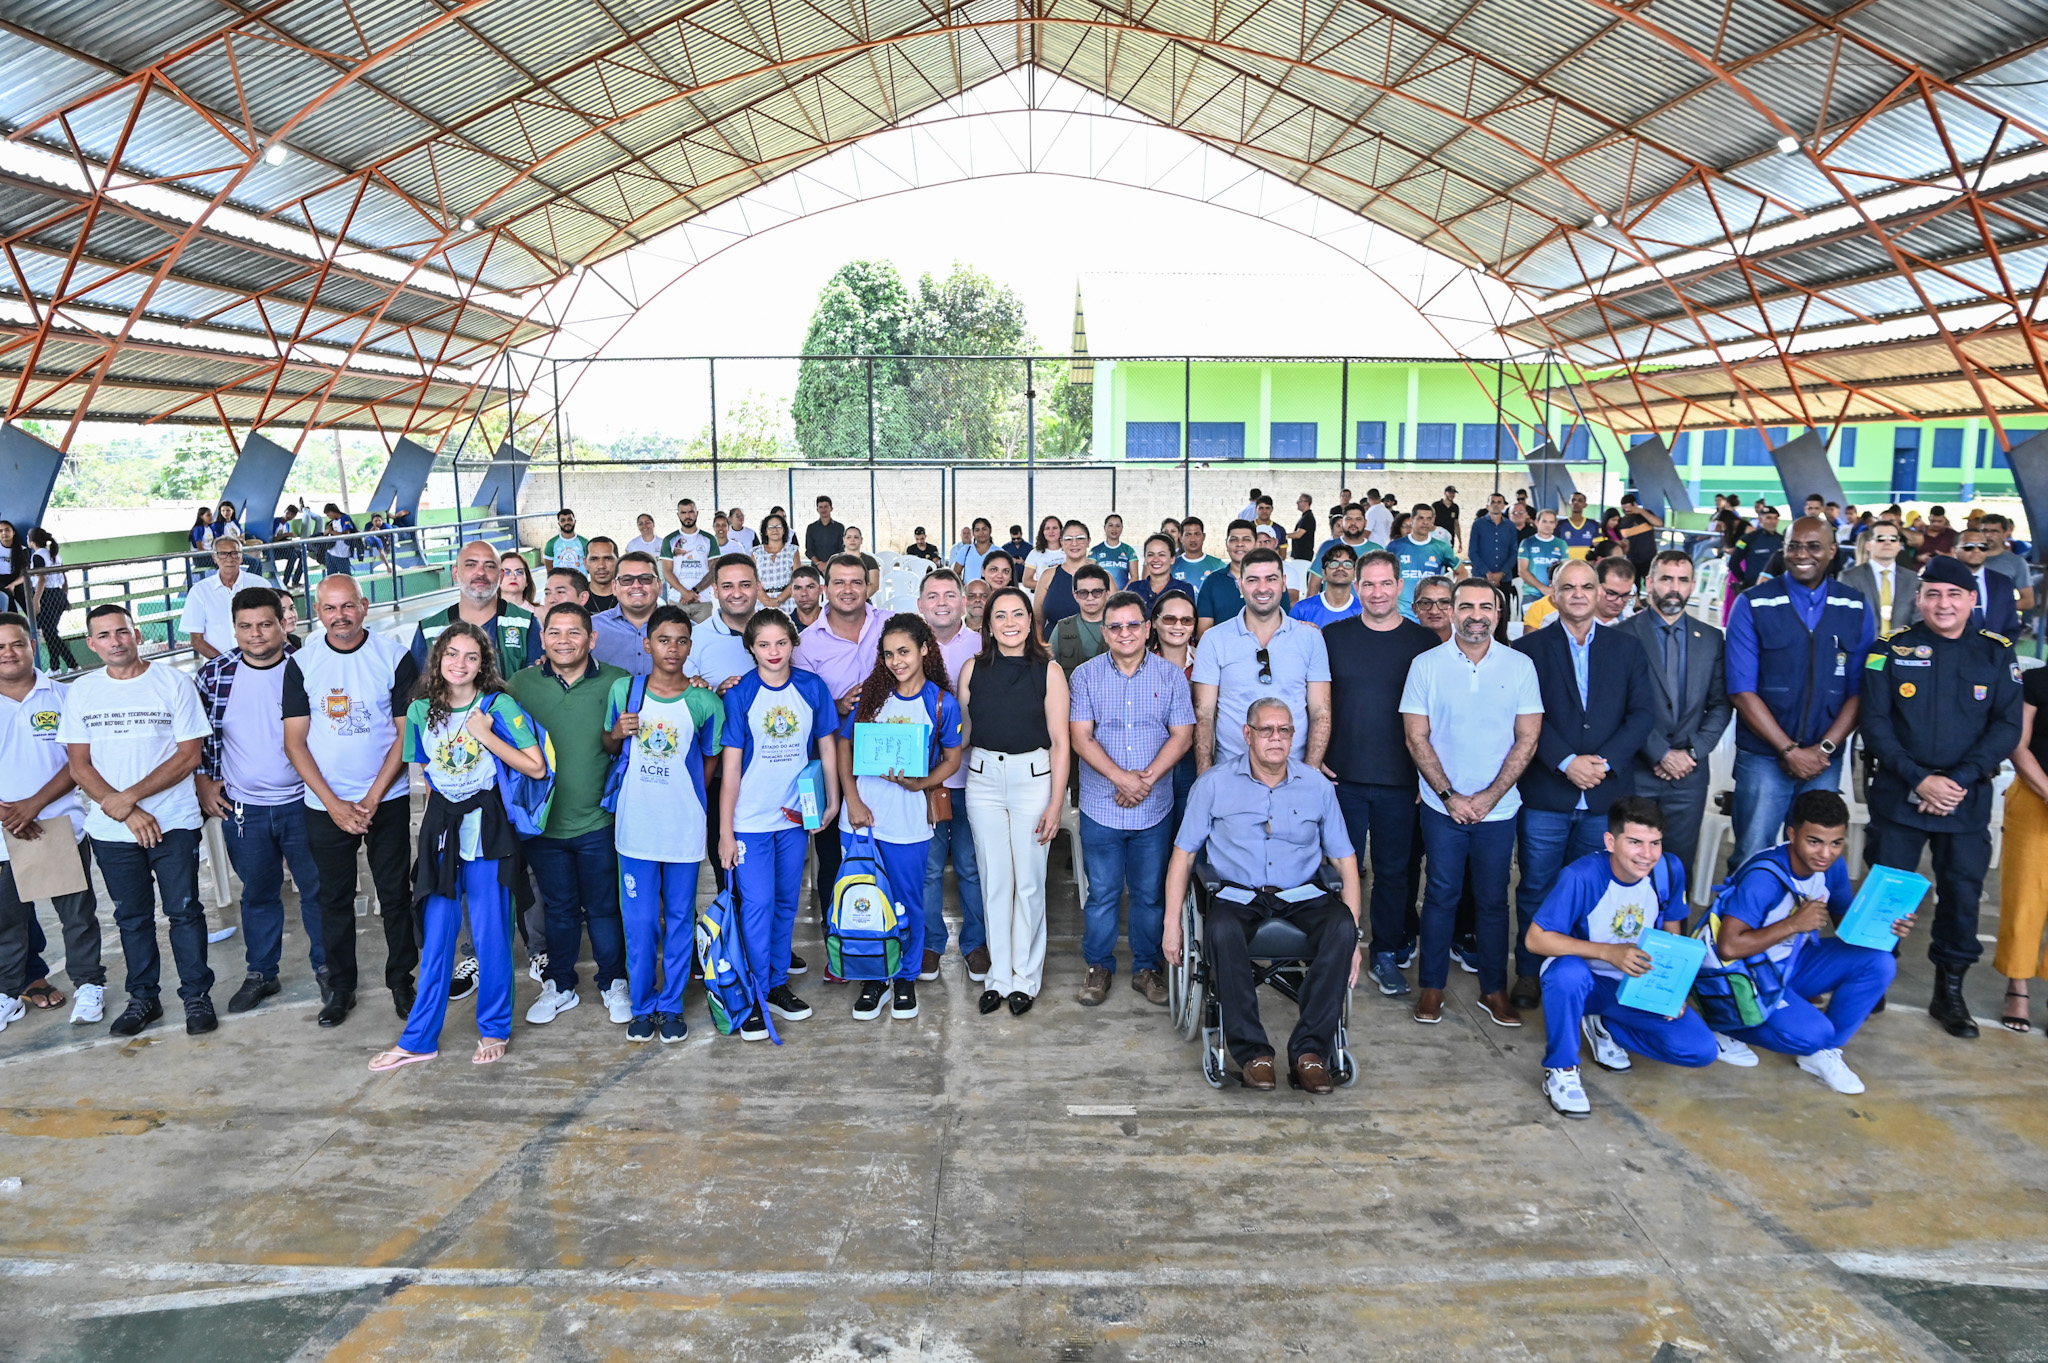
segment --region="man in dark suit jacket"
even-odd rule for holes
[[[1985,629],[2009,639],[2017,638],[2020,631],[2017,590],[2012,579],[1985,566],[1990,539],[1980,530],[1965,530],[1958,538],[1955,556],[1975,580],[1977,587],[1977,604],[1971,619],[1971,628]]]
[[[1691,878],[1709,784],[1709,754],[1722,738],[1734,712],[1725,687],[1725,638],[1719,629],[1685,613],[1694,585],[1694,565],[1685,553],[1666,550],[1651,562],[1647,585],[1648,608],[1626,619],[1618,628],[1636,638],[1643,649],[1652,683],[1655,716],[1635,764],[1635,793],[1657,800],[1664,811],[1665,851],[1676,854]]]
[[[1654,719],[1653,687],[1642,648],[1634,636],[1595,624],[1596,576],[1590,563],[1567,559],[1553,574],[1550,593],[1558,615],[1552,625],[1523,637],[1514,646],[1536,666],[1545,712],[1535,756],[1517,784],[1523,801],[1517,842],[1521,876],[1517,892],[1517,979],[1509,999],[1515,1009],[1540,1004],[1539,959],[1526,945],[1528,929],[1564,864],[1604,849],[1608,808],[1616,798],[1635,792],[1634,764]]]

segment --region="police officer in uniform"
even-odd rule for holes
[[[2022,723],[2020,671],[2009,639],[1971,624],[1977,586],[1971,572],[1952,557],[1937,556],[1922,568],[1917,598],[1922,621],[1885,636],[1869,655],[1861,720],[1865,747],[1877,759],[1869,790],[1866,848],[1870,865],[1917,871],[1923,849],[1931,844],[1937,903],[1929,954],[1937,972],[1930,1012],[1953,1037],[1974,1038],[1979,1034],[1961,990],[1964,974],[1982,953],[1976,933],[1980,898],[1989,863],[1992,778],[2019,741]]]

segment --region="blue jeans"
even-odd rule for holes
[[[576,970],[584,926],[588,924],[596,985],[600,991],[627,977],[624,932],[619,903],[618,864],[610,826],[571,838],[532,838],[522,845],[544,897],[549,961],[545,977],[563,992],[573,991],[578,981]]]
[[[295,800],[287,804],[271,806],[230,802],[235,817],[222,823],[228,858],[242,882],[241,913],[248,973],[273,978],[279,973],[284,919],[282,895],[283,869],[288,860],[298,891],[302,925],[308,939],[310,962],[317,973],[325,969],[325,956],[316,866],[307,837],[303,803]]]
[[[1807,781],[1797,781],[1771,756],[1737,748],[1735,755],[1732,812],[1734,849],[1728,869],[1730,874],[1753,855],[1779,842],[1791,804],[1796,795],[1812,790],[1839,791],[1841,758],[1839,753],[1819,775]]]
[[[1114,972],[1119,909],[1127,885],[1130,894],[1129,937],[1133,971],[1163,971],[1164,874],[1171,845],[1171,820],[1164,819],[1145,830],[1120,830],[1101,825],[1084,812],[1079,815],[1080,838],[1089,882],[1084,914],[1083,953],[1086,965]]]
[[[944,870],[949,854],[955,868],[962,914],[960,949],[963,957],[986,946],[986,930],[978,867],[971,830],[965,812],[964,790],[954,792],[954,818],[935,825],[927,856],[924,886],[924,947],[943,956],[951,934],[943,916]]]
[[[1537,976],[1544,959],[1529,951],[1525,942],[1530,925],[1565,865],[1591,853],[1603,851],[1607,820],[1605,811],[1576,810],[1562,812],[1534,810],[1525,804],[1520,813],[1519,855],[1521,876],[1516,894],[1517,926],[1514,942],[1517,975]]]
[[[470,919],[470,935],[478,960],[477,1026],[480,1038],[510,1039],[513,1001],[512,924],[512,893],[499,883],[500,867],[496,859],[463,861],[460,871],[460,886]],[[465,905],[445,896],[430,895],[418,911],[422,927],[418,990],[398,1047],[413,1052],[437,1051],[448,1002],[448,989],[432,982],[448,981],[456,964],[455,948]]]
[[[115,906],[115,922],[121,936],[126,966],[125,990],[130,997],[154,1001],[160,995],[160,958],[156,930],[156,899],[161,892],[179,984],[178,995],[188,1006],[207,999],[215,979],[207,963],[207,925],[198,894],[197,876],[199,829],[166,829],[158,846],[146,849],[135,843],[92,838],[93,852]]]
[[[1479,943],[1479,979],[1482,993],[1498,992],[1506,987],[1507,945],[1504,939],[1508,921],[1507,884],[1515,843],[1514,818],[1463,825],[1425,805],[1419,815],[1427,858],[1426,893],[1422,910],[1418,983],[1421,988],[1443,990],[1448,979],[1449,953],[1460,899],[1465,889],[1469,866]]]
[[[1760,1025],[1730,1032],[1744,1042],[1781,1054],[1800,1056],[1846,1045],[1894,980],[1898,962],[1893,954],[1855,945],[1830,937],[1808,941],[1800,950],[1780,1006]],[[1825,1014],[1808,1000],[1823,993],[1832,995]]]
[[[1541,972],[1542,1001],[1546,1034],[1545,1068],[1574,1068],[1579,1064],[1581,1019],[1588,1014],[1600,1016],[1614,1040],[1630,1053],[1644,1055],[1670,1065],[1698,1068],[1713,1064],[1718,1050],[1710,1027],[1690,1006],[1674,1019],[1619,1004],[1620,981],[1594,972],[1585,958],[1566,956],[1550,959]]]
[[[1405,921],[1409,897],[1411,855],[1417,846],[1417,812],[1420,807],[1414,785],[1392,786],[1339,781],[1335,790],[1349,837],[1363,864],[1369,841],[1371,878],[1368,922],[1371,930],[1370,954],[1397,952],[1408,940]]]

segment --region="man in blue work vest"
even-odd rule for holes
[[[1842,750],[1857,723],[1864,658],[1876,635],[1876,613],[1862,593],[1827,576],[1836,549],[1834,536],[1822,519],[1808,517],[1796,521],[1783,542],[1785,575],[1760,582],[1742,593],[1730,613],[1727,640],[1727,692],[1739,718],[1732,815],[1735,844],[1730,870],[1779,840],[1792,800],[1805,790],[1839,790]]]

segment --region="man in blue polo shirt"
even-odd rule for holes
[[[1254,550],[1243,563],[1244,609],[1211,629],[1195,652],[1193,681],[1197,720],[1195,754],[1198,771],[1242,755],[1241,727],[1251,702],[1266,695],[1285,701],[1294,717],[1294,758],[1317,768],[1322,763],[1330,736],[1330,673],[1327,649],[1318,628],[1286,617],[1284,566],[1273,550]]]
[[[1244,606],[1244,597],[1239,578],[1245,558],[1258,547],[1253,522],[1236,520],[1231,522],[1226,534],[1227,568],[1206,575],[1197,594],[1198,636],[1218,622],[1234,617]]]
[[[1417,503],[1412,511],[1408,535],[1395,540],[1389,548],[1401,566],[1402,591],[1400,609],[1404,616],[1414,620],[1413,597],[1416,584],[1426,577],[1453,574],[1460,561],[1453,545],[1435,534],[1434,512],[1429,504]]]
[[[1629,794],[1609,805],[1604,851],[1591,853],[1565,867],[1526,932],[1525,949],[1543,958],[1541,990],[1546,1033],[1543,1092],[1555,1110],[1571,1118],[1591,1113],[1578,1073],[1581,1032],[1592,1046],[1595,1062],[1614,1072],[1631,1068],[1631,1050],[1671,1064],[1699,1068],[1718,1058],[1713,1031],[1688,1005],[1674,1019],[1620,1004],[1619,995],[1628,978],[1648,973],[1652,959],[1637,943],[1651,926],[1682,933],[1687,913],[1685,872],[1676,857],[1663,852],[1662,812],[1654,800]]]

